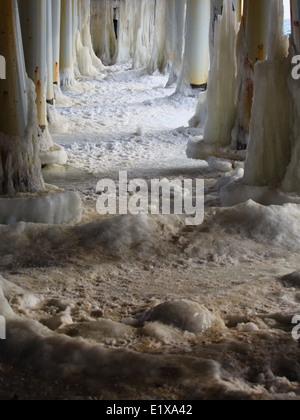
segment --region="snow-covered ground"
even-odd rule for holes
[[[3,395],[25,397],[86,398],[172,399],[241,398],[251,399],[282,398],[299,399],[300,391],[299,345],[291,336],[293,316],[299,312],[300,290],[300,274],[282,278],[299,269],[300,233],[300,207],[297,203],[266,207],[251,201],[231,207],[221,208],[220,189],[243,174],[243,162],[211,158],[208,163],[187,159],[185,152],[191,131],[177,128],[187,125],[196,108],[197,98],[173,97],[174,89],[164,89],[168,77],[129,70],[127,66],[115,66],[105,75],[95,79],[81,79],[71,92],[66,92],[62,104],[57,106],[61,123],[53,137],[58,144],[64,145],[69,156],[69,167],[45,167],[44,175],[47,182],[78,191],[83,199],[84,222],[77,226],[51,226],[20,223],[10,226],[0,226],[0,268],[0,314],[7,318],[7,341],[0,341],[0,371],[6,385]],[[116,177],[119,169],[128,169],[130,176],[203,177],[206,183],[206,212],[204,224],[197,227],[186,227],[181,216],[128,216],[102,219],[96,212],[96,183],[103,177]]]
[[[91,173],[109,175],[109,173],[120,169],[135,170],[201,167],[201,163],[186,158],[187,135],[178,132],[177,128],[182,126],[186,127],[195,110],[198,96],[185,98],[174,95],[175,88],[164,88],[169,78],[158,73],[153,76],[148,75],[145,70],[130,70],[130,65],[115,65],[107,75],[99,77],[94,80],[87,79],[81,80],[80,87],[74,88],[74,92],[68,92],[68,97],[72,102],[72,107],[57,106],[58,112],[65,117],[70,125],[67,129],[67,133],[63,133],[54,135],[54,140],[65,147],[69,156],[69,164],[77,168],[83,169]]]

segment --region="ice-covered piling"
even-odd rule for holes
[[[271,9],[268,39],[267,61],[259,62],[255,65],[254,95],[250,128],[250,137],[245,168],[244,182],[249,185],[257,186],[276,185],[283,181],[291,156],[291,131],[290,122],[291,100],[287,82],[289,75],[290,65],[287,59],[288,51],[287,39],[283,33],[283,4],[281,0],[273,0]]]
[[[37,97],[36,86],[26,75],[25,63],[18,4],[18,0],[8,0],[0,3],[0,48],[7,58],[7,78],[0,81],[0,104],[1,108],[0,121],[0,193],[1,197],[0,204],[0,224],[21,221],[49,223],[58,223],[75,222],[81,220],[81,198],[75,193],[65,193],[54,188],[50,194],[46,190],[41,174],[40,147],[40,139],[38,135],[39,122],[36,101]],[[32,48],[28,47],[28,69],[32,68],[36,58],[46,64],[45,50],[43,56],[39,57],[40,49],[35,54],[30,54]],[[30,14],[25,23],[31,28],[35,11],[22,11]],[[38,43],[39,24],[36,29],[31,29],[35,38],[34,42]],[[44,83],[44,98],[46,98],[46,87]],[[45,6],[45,2],[39,2],[40,7]],[[36,75],[42,76],[44,72],[40,74],[37,70]],[[27,27],[27,35],[31,33]],[[24,8],[26,4],[20,2]],[[42,7],[39,11],[43,11]]]
[[[75,78],[74,71],[74,62],[73,39],[73,9],[72,0],[62,0],[61,5],[61,27],[60,50],[60,80],[62,86],[66,86],[70,85],[74,82]]]
[[[231,133],[234,123],[234,119],[236,110],[235,93],[236,71],[237,73],[236,58],[236,47],[237,25],[236,13],[232,9],[232,0],[224,0],[223,15],[218,18],[215,25],[215,37],[214,56],[212,66],[209,75],[207,98],[207,118],[204,131],[204,142],[226,146],[231,143]]]
[[[0,153],[1,157],[0,166],[0,195],[7,194],[13,194],[17,192],[42,191],[44,187],[40,169],[39,148],[37,134],[37,122],[33,116],[35,105],[35,97],[33,83],[27,81],[26,74],[17,0],[9,0],[0,3],[0,48],[7,60],[7,78],[0,81]]]
[[[167,86],[169,86],[177,82],[181,73],[182,69],[183,60],[184,44],[185,31],[186,13],[186,0],[175,0],[175,15],[174,19],[175,19],[174,25],[175,33],[175,47],[174,58]]]

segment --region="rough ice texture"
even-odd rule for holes
[[[69,192],[55,191],[56,190],[36,195],[20,195],[14,198],[0,198],[0,224],[12,224],[18,222],[29,222],[45,224],[79,223],[82,218],[82,204],[80,196],[74,192]]]
[[[96,55],[93,48],[91,34],[91,0],[81,0],[81,11],[80,34],[81,42],[80,47],[84,48],[81,55],[77,50],[77,57],[78,62],[83,61],[85,67],[80,66],[82,75],[90,75],[98,74],[98,71],[104,70],[105,68],[100,59]],[[86,70],[85,65],[88,64],[88,68]]]
[[[232,147],[235,149],[245,149],[249,141],[249,135],[254,86],[254,69],[253,64],[249,58],[247,42],[245,36],[245,30],[243,21],[242,20],[237,40],[237,75],[235,99],[237,104],[234,127],[232,131]]]
[[[29,105],[27,133],[24,138],[13,137],[0,133],[0,149],[1,153],[0,168],[0,195],[10,194],[14,194],[18,192],[35,192],[44,190],[44,184],[41,173],[39,153],[40,147],[38,133],[38,126],[35,102],[35,87],[31,80],[27,79],[27,86],[29,98]]]
[[[113,63],[113,59],[116,51],[116,41],[113,24],[113,2],[107,1],[91,0],[91,35],[94,49],[96,54],[101,60],[105,65],[109,65]],[[120,4],[120,7],[123,7],[123,4]]]
[[[182,69],[183,62],[184,44],[185,29],[186,13],[186,0],[175,0],[174,30],[175,32],[174,37],[175,47],[174,58],[168,81],[167,86],[171,86],[172,84],[176,83],[180,76]]]
[[[164,68],[165,58],[165,48],[167,36],[167,28],[166,24],[167,18],[167,0],[159,0],[156,2],[155,19],[155,23],[154,38],[152,55],[150,60],[149,67],[149,72],[153,73],[158,70],[158,71],[162,72]]]
[[[292,117],[291,138],[292,145],[291,146],[291,159],[284,179],[282,185],[283,190],[290,192],[300,193],[300,164],[299,166],[300,158],[300,123],[299,125],[300,117],[300,85],[299,81],[295,80],[289,75],[288,84],[289,90],[291,94],[292,102],[292,106],[291,113]],[[290,55],[294,55],[294,51],[292,49]]]
[[[73,64],[71,68],[65,69],[60,70],[60,83],[62,88],[67,88],[73,86],[75,83],[76,85],[75,74],[74,66]]]
[[[223,180],[223,186],[221,180],[218,182],[220,186],[220,197],[222,206],[226,207],[233,206],[251,200],[266,206],[271,205],[281,205],[287,203],[295,203],[300,204],[300,197],[289,195],[273,187],[247,186],[242,182],[243,172],[241,169],[236,175],[232,175],[228,177],[227,181]]]
[[[154,19],[155,17],[153,0],[127,0],[116,3],[106,0],[104,1],[92,0],[91,5],[91,30],[93,46],[98,57],[100,57],[104,64],[108,65],[130,61],[133,63],[133,68],[147,67],[148,66],[153,48],[154,30]],[[117,39],[114,29],[114,9],[117,5],[118,35]]]
[[[213,143],[225,146],[231,144],[231,132],[234,125],[234,120],[236,108],[235,98],[236,66],[236,49],[237,25],[236,14],[232,10],[232,0],[225,0],[224,5],[223,15],[219,17],[215,25],[215,37],[214,56],[209,76],[207,98],[207,117],[204,132],[204,142]]]
[[[254,95],[251,121],[250,126],[250,137],[248,149],[248,153],[245,165],[245,173],[244,182],[249,185],[258,186],[276,185],[281,183],[284,179],[291,156],[290,120],[291,104],[291,100],[287,83],[289,72],[289,62],[287,58],[288,53],[287,48],[287,39],[283,33],[283,6],[281,1],[275,0],[273,9],[272,24],[270,25],[268,59],[264,62],[258,62],[255,67]]]
[[[255,86],[251,121],[250,126],[250,139],[248,149],[248,153],[245,165],[245,173],[244,182],[249,185],[263,186],[280,184],[283,180],[291,157],[290,128],[290,115],[291,105],[290,96],[288,92],[287,79],[289,68],[289,64],[287,60],[279,61],[269,61],[257,63],[255,67]]]
[[[210,157],[213,157],[229,159],[236,161],[241,161],[245,159],[245,151],[234,151],[230,148],[222,147],[217,144],[209,143],[205,143],[203,136],[196,136],[191,138],[188,144],[186,152],[188,158],[193,159],[206,160]]]
[[[50,150],[41,152],[40,155],[41,164],[43,165],[56,164],[60,165],[64,165],[66,164],[68,160],[68,156],[66,152],[63,147],[59,146],[60,145],[53,144],[53,146]]]

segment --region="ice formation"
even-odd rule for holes
[[[167,34],[166,33],[167,8],[167,4],[166,0],[159,0],[156,2],[155,15],[155,21],[154,38],[152,55],[150,61],[149,66],[149,70],[151,74],[158,70],[163,72],[163,68],[165,60],[165,46]]]
[[[291,95],[292,105],[291,111],[292,125],[290,134],[291,138],[291,159],[289,164],[282,184],[282,188],[286,191],[291,192],[295,192],[299,194],[300,190],[300,173],[299,169],[300,149],[300,127],[299,123],[300,109],[300,91],[299,80],[294,80],[290,75],[288,78],[288,87]],[[289,59],[297,53],[299,53],[292,44],[290,47],[290,55]]]
[[[215,143],[225,147],[231,143],[231,133],[234,122],[235,112],[235,105],[234,89],[236,78],[236,41],[237,25],[236,14],[232,10],[232,0],[225,0],[223,14],[215,24],[215,37],[214,56],[212,65],[209,76],[207,99],[207,118],[204,131],[204,141],[210,143]]]
[[[91,5],[91,30],[94,50],[104,63],[108,65],[125,62],[132,60],[133,68],[147,67],[150,60],[153,47],[155,11],[154,13],[155,3],[151,0],[142,0],[102,1],[92,0]],[[114,20],[117,21],[117,34],[115,31],[114,24]],[[166,0],[160,0],[164,5]]]
[[[82,75],[90,75],[89,70],[84,68],[85,64],[86,65],[91,68],[90,72],[97,75],[100,71],[105,69],[100,59],[96,55],[94,51],[92,42],[91,33],[91,0],[81,0],[81,9],[79,15],[78,33],[76,37],[81,38],[82,46],[84,49],[84,57],[81,57],[77,50],[77,60],[82,61],[81,72]]]
[[[28,122],[25,137],[12,137],[0,132],[0,145],[2,158],[0,164],[0,194],[3,195],[9,194],[10,195],[20,192],[25,192],[32,191],[38,192],[44,190],[44,183],[40,169],[40,160],[39,156],[40,148],[38,134],[38,125],[35,101],[36,96],[35,91],[35,86],[31,80],[27,78],[27,87],[29,107],[28,110]]]
[[[291,155],[290,120],[291,100],[287,82],[290,65],[287,59],[287,39],[283,33],[283,5],[281,1],[275,0],[270,18],[272,22],[269,33],[269,47],[266,61],[256,63],[255,69],[254,93],[250,131],[250,135],[247,158],[246,160],[244,182],[249,185],[262,186],[280,184],[284,179]]]
[[[116,49],[116,39],[114,31],[113,22],[113,7],[118,5],[120,7],[124,6],[123,2],[114,2],[106,0],[102,1],[96,0],[91,0],[91,34],[93,46],[95,52],[97,56],[101,58],[102,62],[106,65],[112,64]]]
[[[198,158],[204,143],[214,144],[218,146],[227,146],[231,144],[231,134],[234,124],[236,109],[235,91],[237,71],[236,50],[237,32],[238,28],[236,12],[232,11],[232,2],[225,0],[224,5],[223,14],[218,16],[215,22],[214,35],[214,51],[211,68],[209,74],[207,92],[200,94],[199,102],[194,116],[190,121],[190,126],[199,128],[203,133],[203,141],[193,143],[193,148],[189,148],[188,154],[190,158]]]
[[[173,83],[177,83],[182,70],[183,59],[184,47],[185,29],[186,11],[186,0],[175,0],[175,14],[174,19],[175,41],[175,50],[173,62],[168,81],[167,86],[171,86]]]

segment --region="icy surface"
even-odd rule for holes
[[[68,98],[72,99],[74,106],[56,105],[60,116],[67,117],[70,126],[66,128],[66,133],[52,135],[55,142],[65,147],[68,154],[70,165],[96,174],[121,169],[134,170],[140,168],[146,169],[203,167],[203,163],[187,159],[185,151],[188,138],[185,133],[177,132],[178,127],[188,125],[188,121],[193,114],[197,102],[197,98],[186,98],[179,96],[172,96],[175,88],[164,89],[169,77],[158,74],[150,76],[143,71],[129,70],[127,65],[114,66],[113,72],[93,80],[83,80],[82,85],[83,93],[79,97],[79,93],[65,92]]]
[[[297,275],[289,277],[286,288],[282,279],[289,273],[299,272],[300,230],[299,203],[267,206],[250,201],[224,209],[220,205],[227,188],[233,188],[232,198],[243,195],[236,186],[243,177],[242,155],[213,145],[202,151],[209,164],[187,159],[185,153],[187,143],[197,130],[186,128],[196,106],[197,98],[174,95],[174,89],[164,89],[168,76],[128,70],[131,64],[111,67],[102,77],[78,79],[76,88],[66,92],[57,108],[60,121],[55,127],[54,141],[66,146],[71,163],[64,167],[50,166],[43,171],[46,181],[79,193],[83,201],[84,223],[77,226],[55,226],[21,223],[0,227],[0,269],[4,279],[0,278],[0,315],[6,315],[8,340],[0,342],[0,361],[1,377],[6,385],[1,391],[4,396],[35,397],[118,399],[192,399],[226,398],[245,399],[299,399],[299,344],[293,340],[291,320],[299,311],[299,291],[297,287]],[[206,210],[204,223],[198,227],[186,228],[183,216],[126,216],[104,219],[96,213],[96,184],[102,177],[114,177],[119,168],[129,169],[133,177],[199,177],[205,179]],[[283,198],[277,190],[266,189],[261,196]]]

